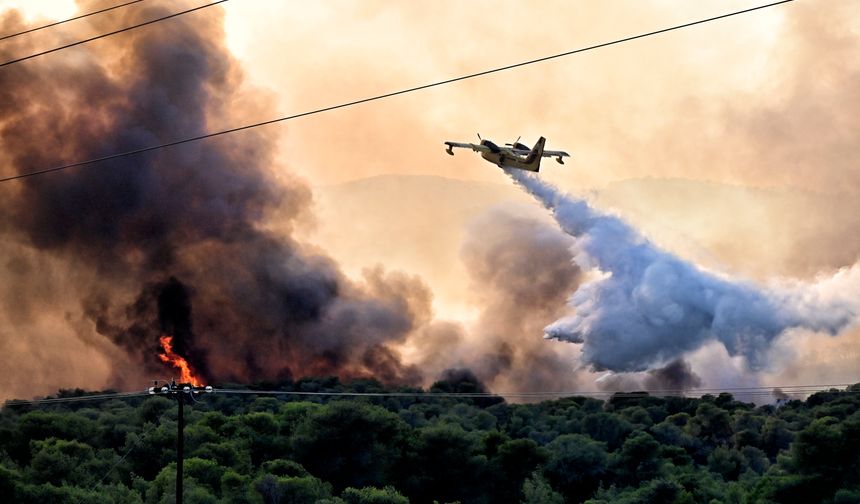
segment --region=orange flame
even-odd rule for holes
[[[196,387],[202,386],[202,381],[195,375],[187,361],[182,357],[174,352],[172,348],[172,336],[166,335],[160,336],[160,343],[165,353],[159,353],[159,358],[165,363],[169,364],[180,370],[180,377],[179,381],[182,383],[189,383]]]

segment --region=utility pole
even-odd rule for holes
[[[160,387],[158,385],[158,381],[154,381],[154,386],[148,389],[149,394],[158,395],[172,396],[176,398],[178,403],[178,407],[176,449],[177,453],[176,480],[175,486],[176,490],[176,496],[175,500],[176,504],[182,504],[184,495],[183,483],[184,463],[184,407],[186,400],[186,396],[194,400],[193,394],[208,393],[215,392],[212,386],[196,387],[189,383],[177,383],[174,379]]]
[[[176,490],[176,504],[183,504],[184,491],[183,490],[184,455],[184,392],[176,395],[178,403],[178,410],[177,441],[176,439],[177,453],[176,480],[175,484]]]

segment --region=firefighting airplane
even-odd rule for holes
[[[541,159],[545,157],[555,157],[558,163],[564,164],[563,157],[569,157],[569,154],[563,151],[544,151],[545,137],[540,137],[533,148],[529,149],[526,145],[519,143],[519,137],[513,144],[505,144],[505,147],[500,147],[491,141],[483,139],[477,134],[481,144],[451,142],[447,141],[443,143],[447,145],[446,152],[450,155],[454,155],[453,148],[470,148],[474,151],[481,153],[482,158],[502,168],[513,168],[535,172],[539,172]]]

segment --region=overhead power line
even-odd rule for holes
[[[647,395],[657,396],[664,395],[701,395],[727,393],[756,396],[757,395],[770,396],[781,393],[788,395],[810,394],[818,392],[826,392],[832,389],[848,387],[853,384],[828,384],[824,385],[796,385],[757,387],[689,388],[657,389],[637,391],[585,390],[487,392],[451,392],[421,391],[387,392],[318,391],[259,390],[239,389],[215,389],[216,394],[267,395],[339,397],[412,397],[435,398],[475,398],[498,397],[525,398],[591,396],[640,397]],[[839,390],[840,393],[860,393],[860,391]]]
[[[125,392],[68,397],[25,400],[14,400],[6,401],[4,406],[41,405],[47,404],[77,402],[115,399],[122,399],[150,395],[145,391],[137,391],[133,392]]]
[[[554,391],[466,392],[411,391],[393,392],[314,391],[264,390],[240,389],[210,389],[217,394],[264,395],[334,397],[409,397],[432,398],[472,398],[495,397],[528,398],[589,396],[640,397],[647,395],[655,396],[666,395],[717,395],[721,393],[730,393],[734,395],[771,396],[780,394],[791,395],[800,395],[827,392],[836,389],[836,393],[857,394],[860,390],[846,390],[854,383],[839,383],[837,384],[781,385],[750,387],[698,388],[678,388],[635,391],[564,390]],[[101,400],[133,398],[153,395],[153,390],[146,390],[70,397],[7,401],[4,406],[36,405]]]
[[[0,41],[9,39],[44,29],[56,26],[95,15],[141,2],[142,0],[133,0],[128,2],[110,7],[87,13],[63,20],[54,22],[15,33],[3,36],[0,36]]]
[[[795,0],[782,0],[776,2],[682,24],[662,29],[618,39],[557,54],[466,75],[419,86],[304,112],[228,129],[141,148],[53,167],[0,178],[0,182],[6,182],[92,164],[188,143],[290,120],[405,94],[517,68],[618,44],[743,14],[794,1]]]
[[[223,3],[229,0],[219,0],[214,2],[176,13],[127,27],[107,33],[102,34],[78,41],[54,48],[4,62],[0,63],[0,67],[3,67],[48,54],[87,43],[93,41],[156,23]]]

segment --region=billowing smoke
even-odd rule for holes
[[[599,389],[606,391],[652,391],[658,394],[672,394],[696,388],[702,385],[702,380],[692,369],[691,364],[682,358],[678,358],[661,367],[654,368],[643,372],[625,372],[617,373],[609,372],[596,379],[595,383]]]
[[[702,385],[702,381],[698,375],[692,371],[690,364],[684,360],[679,358],[674,360],[663,367],[655,369],[649,370],[644,381],[644,390],[667,391],[674,391],[685,390],[698,387]]]
[[[573,347],[555,342],[547,342],[541,336],[546,321],[561,316],[567,312],[564,300],[568,292],[576,289],[582,279],[579,268],[570,261],[568,252],[572,239],[547,222],[511,209],[494,208],[470,222],[461,251],[461,257],[469,273],[471,287],[481,311],[468,334],[459,326],[439,323],[431,325],[416,341],[424,358],[422,367],[437,374],[447,367],[467,367],[492,390],[518,392],[523,391],[572,390],[580,387],[576,371],[578,351]]]
[[[787,394],[780,388],[777,387],[772,390],[772,395],[777,402],[783,402],[787,401],[792,398]]]
[[[32,333],[45,310],[21,308],[36,306],[65,314],[64,325],[74,327],[76,336],[114,362],[111,386],[130,386],[171,375],[157,357],[161,333],[174,337],[174,348],[208,379],[245,381],[314,374],[334,374],[344,377],[373,375],[385,381],[414,383],[421,379],[415,368],[403,364],[396,346],[429,317],[431,294],[417,278],[372,268],[361,282],[349,281],[331,259],[291,238],[290,229],[311,201],[308,189],[274,162],[275,142],[264,128],[6,184],[0,203],[0,226],[9,270],[0,301],[0,314],[14,323],[3,339]],[[221,12],[210,9],[79,48],[4,68],[0,75],[0,175],[5,176],[170,141],[262,117],[265,104],[257,92],[249,100],[239,67],[225,48]],[[147,2],[146,6],[118,10],[89,21],[99,32],[169,13],[171,2]],[[17,41],[0,46],[1,60],[34,51],[27,41]],[[19,16],[7,11],[0,19],[3,34],[21,29]],[[70,386],[70,376],[55,376],[55,385]],[[70,360],[83,357],[73,351],[63,356]]]
[[[725,346],[729,354],[744,356],[752,369],[761,369],[766,363],[766,354],[773,340],[790,329],[803,329],[834,334],[853,322],[858,311],[856,299],[858,268],[844,270],[832,278],[809,285],[791,284],[760,287],[749,282],[727,279],[703,270],[655,246],[618,218],[595,211],[585,202],[562,193],[551,185],[525,173],[510,169],[509,175],[548,209],[563,230],[575,239],[572,249],[574,260],[583,269],[600,271],[601,276],[580,286],[568,301],[576,313],[550,324],[545,330],[547,337],[582,344],[582,360],[597,370],[638,371],[661,366],[715,339]]]
[[[570,238],[556,229],[549,223],[497,209],[474,221],[461,250],[461,257],[470,275],[471,282],[479,300],[482,311],[472,335],[477,347],[470,353],[483,356],[471,367],[493,390],[514,391],[556,390],[575,386],[576,355],[561,346],[540,339],[541,328],[547,320],[563,315],[567,311],[563,302],[566,293],[576,289],[581,280],[580,270],[569,259]]]

